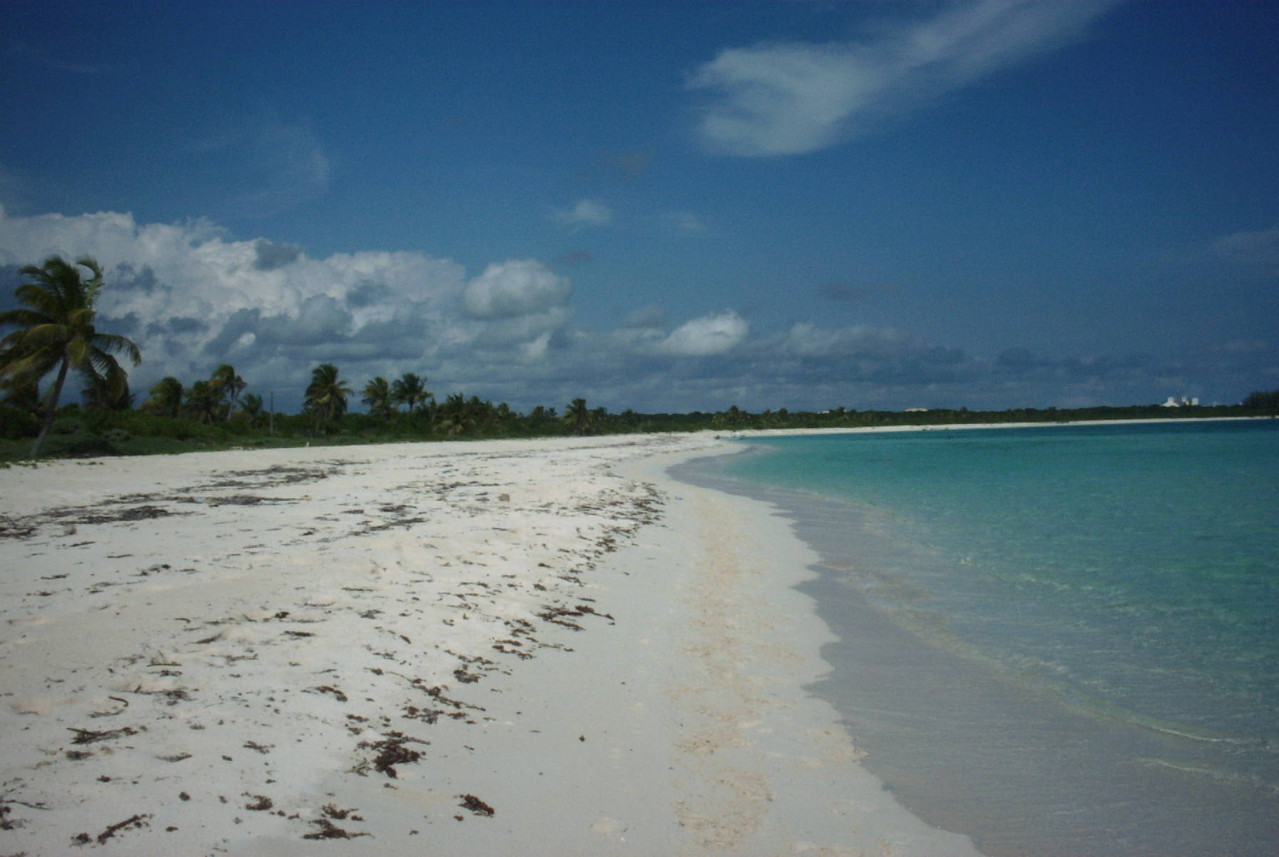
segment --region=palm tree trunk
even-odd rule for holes
[[[60,396],[69,368],[69,362],[65,357],[61,362],[57,376],[48,396],[49,400],[41,428],[35,440],[30,454],[32,458],[37,458],[45,439],[50,430],[55,417]]]

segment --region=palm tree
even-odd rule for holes
[[[210,379],[211,386],[219,395],[227,400],[227,408],[224,420],[229,421],[233,412],[239,401],[239,396],[248,385],[243,378],[237,375],[235,369],[229,364],[221,364],[214,371]]]
[[[591,427],[594,415],[588,407],[585,398],[574,398],[566,408],[562,420],[571,426],[575,435],[584,435],[588,433]]]
[[[0,378],[0,403],[0,422],[12,423],[6,427],[15,432],[37,431],[40,424],[40,409],[38,381],[30,376],[22,378]],[[6,362],[0,355],[0,366]]]
[[[218,417],[223,396],[210,381],[198,380],[187,390],[185,406],[189,413],[201,422],[214,422]]]
[[[19,273],[28,280],[15,288],[15,296],[24,307],[0,313],[0,326],[19,327],[0,340],[0,354],[4,355],[0,378],[29,378],[38,380],[56,369],[55,380],[46,395],[44,418],[30,453],[37,457],[52,424],[68,373],[75,371],[91,382],[97,378],[119,392],[127,387],[127,374],[112,354],[123,352],[136,365],[142,361],[140,351],[132,341],[121,336],[97,332],[95,303],[103,284],[103,273],[97,261],[83,256],[73,266],[59,256],[50,256],[41,266],[27,265]],[[85,281],[79,267],[87,268],[92,277]]]
[[[315,416],[318,424],[324,425],[338,418],[347,410],[347,398],[351,392],[347,382],[338,378],[339,370],[335,365],[326,363],[313,369],[312,379],[306,390],[305,397],[305,409]]]
[[[499,412],[490,401],[481,400],[475,395],[466,401],[467,412],[472,420],[473,426],[478,431],[486,433],[492,431]]]
[[[3,394],[3,401],[13,407],[28,411],[34,416],[39,416],[39,387],[36,379],[29,377],[19,377],[9,378],[0,378],[0,390]],[[7,362],[0,356],[0,366]]]
[[[241,413],[247,417],[251,426],[256,426],[260,424],[262,415],[264,410],[264,403],[263,398],[259,395],[250,393],[243,396],[240,402]]]
[[[166,376],[149,389],[149,397],[142,407],[145,410],[152,411],[171,418],[176,418],[179,414],[185,392],[182,383],[176,378],[172,376]]]
[[[747,414],[741,410],[738,406],[733,405],[725,412],[717,412],[712,419],[712,424],[717,425],[726,425],[734,428],[742,424]]]
[[[392,387],[384,377],[378,376],[368,382],[363,390],[362,401],[369,409],[370,414],[388,419],[394,412]]]
[[[105,377],[95,375],[89,376],[87,385],[82,391],[82,400],[87,407],[94,409],[106,411],[124,411],[132,408],[135,400],[134,396],[130,391],[126,380],[123,386],[117,386]]]
[[[424,404],[431,395],[425,388],[425,378],[420,377],[413,373],[406,373],[393,383],[391,390],[392,400],[397,404],[405,404],[411,414],[419,405]]]
[[[439,406],[437,416],[438,425],[447,435],[459,435],[474,427],[476,419],[463,394],[458,393],[448,397],[444,405]]]

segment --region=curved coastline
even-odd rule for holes
[[[1049,690],[1010,680],[994,667],[904,625],[871,603],[848,577],[851,568],[861,577],[898,544],[875,544],[875,533],[862,531],[860,541],[845,534],[856,507],[845,502],[717,476],[714,461],[678,468],[672,476],[772,504],[789,520],[796,537],[822,558],[813,567],[816,574],[798,587],[815,601],[818,613],[838,639],[822,648],[832,671],[810,689],[836,708],[854,740],[869,753],[864,764],[909,808],[931,824],[968,834],[982,851],[993,855],[1104,853],[1118,855],[1207,853],[1227,842],[1230,853],[1266,855],[1275,842],[1263,819],[1273,800],[1256,794],[1256,783],[1220,782],[1212,770],[1176,766],[1168,761],[1180,757],[1155,730],[1125,718],[1108,718],[1075,706]],[[1109,805],[1115,797],[1123,801],[1120,809]],[[741,436],[747,449],[751,435]]]

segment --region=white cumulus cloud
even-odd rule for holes
[[[463,301],[467,314],[474,318],[510,318],[544,312],[565,304],[571,295],[571,285],[568,279],[556,274],[540,261],[531,259],[509,261],[490,265],[482,274],[467,283],[463,295]]]
[[[375,374],[393,378],[410,371],[427,376],[430,389],[440,395],[461,391],[526,409],[536,404],[560,406],[578,395],[615,410],[672,411],[728,407],[855,407],[1004,402],[1006,397],[1049,402],[1103,385],[1132,401],[1165,396],[1166,375],[1181,369],[1147,359],[1043,357],[1013,351],[992,362],[891,327],[857,325],[836,327],[805,321],[759,332],[732,309],[704,315],[670,328],[665,310],[655,304],[638,308],[612,330],[591,331],[572,327],[571,284],[536,259],[500,262],[470,279],[461,264],[416,253],[367,251],[312,258],[301,248],[264,239],[235,240],[214,223],[145,224],[124,213],[11,217],[0,206],[0,311],[16,305],[8,289],[19,281],[17,268],[52,255],[98,257],[107,279],[99,304],[101,329],[131,337],[143,351],[143,365],[130,371],[130,387],[141,399],[159,378],[171,374],[188,385],[228,361],[259,395],[274,394],[281,410],[297,409],[313,366],[332,361],[356,391]],[[1255,378],[1273,364],[1274,347],[1258,341],[1224,350],[1201,362],[1219,366],[1223,377]],[[1265,230],[1232,237],[1219,248],[1252,259],[1268,260],[1274,236]]]
[[[749,323],[734,311],[727,311],[691,320],[677,328],[656,346],[659,352],[675,356],[707,356],[724,354],[742,343],[749,333]]]

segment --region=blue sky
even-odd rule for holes
[[[1228,403],[1279,383],[1279,9],[1273,3],[1172,0],[868,0],[864,2],[173,2],[0,2],[0,257],[0,283],[50,254],[97,256],[109,273],[100,308],[106,324],[140,344],[145,362],[130,377],[138,393],[167,373],[189,383],[230,361],[257,392],[294,406],[314,364],[333,361],[357,389],[375,375],[423,374],[439,397],[459,391],[524,408],[582,397],[611,410],[1073,406],[1156,402],[1175,394]]]

